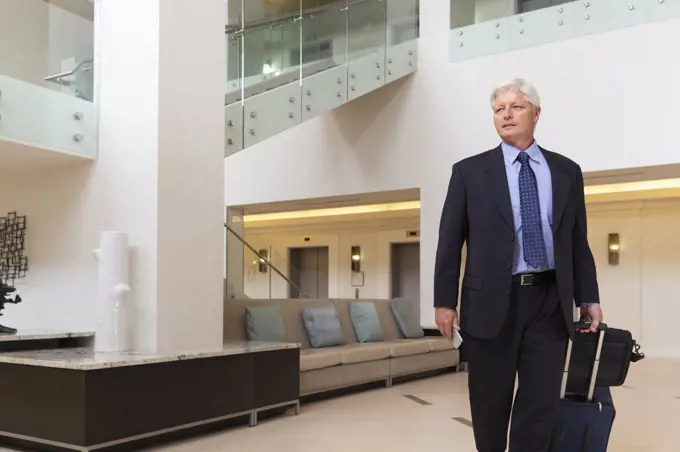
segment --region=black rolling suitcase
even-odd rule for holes
[[[603,323],[598,332],[592,369],[587,387],[581,387],[582,391],[572,392],[567,392],[569,373],[574,342],[569,341],[561,390],[561,398],[558,410],[558,418],[553,436],[551,452],[606,452],[616,413],[609,386],[596,386],[598,371],[607,329]]]

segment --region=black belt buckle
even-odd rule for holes
[[[520,286],[532,286],[534,281],[535,275],[530,273],[520,274]]]

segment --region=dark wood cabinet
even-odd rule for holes
[[[251,425],[256,422],[257,412],[272,406],[299,406],[299,348],[283,348],[274,350],[232,354],[210,357],[85,370],[59,368],[0,362],[0,398],[3,408],[0,412],[0,431],[32,443],[78,449],[105,444],[118,444],[139,438],[173,432],[198,425],[221,421],[232,417],[250,415]]]

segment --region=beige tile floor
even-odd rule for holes
[[[317,452],[380,451],[403,452],[439,451],[475,452],[471,428],[451,419],[455,417],[470,418],[467,396],[467,373],[454,373],[396,385],[389,389],[376,389],[304,405],[300,416],[279,417],[265,421],[255,428],[238,428],[183,442],[154,449],[154,451],[191,452],[195,451],[208,452]],[[632,366],[626,386],[614,389],[614,397],[618,412],[609,452],[680,452],[680,361],[648,358]],[[403,395],[412,395],[432,405],[423,405]]]
[[[391,389],[380,388],[303,405],[300,416],[283,416],[265,420],[257,428],[240,427],[152,449],[147,451],[188,452],[372,452],[376,451],[405,452],[438,451],[475,452],[471,428],[452,419],[457,417],[469,419],[466,373],[453,373],[395,385]],[[680,452],[680,360],[676,361],[649,358],[632,366],[626,386],[614,389],[614,397],[618,412],[609,452]],[[405,396],[413,396],[430,404],[424,405]]]

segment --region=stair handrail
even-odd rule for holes
[[[242,24],[236,25],[226,25],[225,30],[226,34],[242,35],[244,31],[255,30],[265,28],[271,28],[291,22],[295,22],[309,16],[338,8],[342,11],[346,11],[348,7],[354,4],[367,2],[372,0],[346,0],[346,1],[329,4],[307,9],[302,12],[298,11],[278,16],[260,19],[249,22],[243,26]]]
[[[260,261],[264,263],[273,270],[280,276],[298,292],[301,298],[308,298],[306,294],[302,290],[299,286],[292,281],[266,258],[261,254],[238,233],[225,222],[224,224],[225,228],[245,246],[257,256]]]
[[[61,80],[65,77],[71,76],[76,74],[84,65],[94,63],[93,57],[88,59],[85,59],[80,62],[71,70],[45,77],[43,80],[56,83],[65,86],[71,86],[74,82]]]

